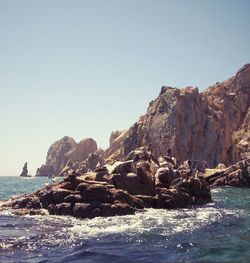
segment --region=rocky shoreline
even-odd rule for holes
[[[160,162],[156,160],[150,151],[143,147],[140,147],[128,155],[125,160],[106,163],[105,165],[92,171],[81,174],[74,171],[64,178],[62,182],[47,186],[42,189],[30,194],[21,195],[11,198],[7,201],[0,204],[0,210],[10,209],[14,214],[23,215],[27,214],[36,215],[48,214],[53,215],[65,215],[80,218],[87,218],[102,217],[133,214],[146,208],[165,209],[191,208],[205,204],[212,201],[210,187],[217,186],[250,187],[250,159],[243,160],[227,168],[223,164],[214,169],[205,168],[204,165],[199,168],[189,160],[178,166],[176,165],[175,158],[170,156],[166,156],[159,158]]]
[[[70,174],[60,183],[47,186],[42,189],[30,194],[22,195],[12,198],[1,205],[1,209],[12,209],[13,212],[19,214],[39,214],[48,213],[52,215],[68,215],[80,218],[90,218],[132,214],[145,208],[166,209],[172,209],[192,207],[195,205],[201,205],[211,201],[211,194],[209,185],[202,176],[192,176],[187,166],[180,171],[172,168],[172,162],[163,162],[160,166],[155,163],[153,158],[142,147],[129,155],[133,159],[112,163],[108,163],[104,166],[93,171],[81,175],[74,172]]]
[[[219,167],[215,169],[207,169],[204,175],[206,181],[212,186],[222,186],[243,187],[250,187],[250,159],[246,159],[226,168],[221,168]]]

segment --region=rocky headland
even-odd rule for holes
[[[98,149],[97,144],[93,139],[89,138],[77,143],[71,138],[67,136],[52,144],[48,152],[45,165],[42,165],[37,171],[37,176],[46,175],[66,176],[74,171],[81,174],[102,166],[106,163],[119,160],[124,160],[130,152],[142,146],[149,147],[155,160],[166,154],[168,148],[172,149],[172,153],[176,160],[178,166],[186,160],[195,160],[200,167],[205,160],[207,164],[207,168],[214,168],[219,164],[223,164],[227,167],[250,157],[250,64],[246,64],[232,78],[216,84],[201,92],[196,87],[176,88],[167,86],[163,86],[158,97],[154,100],[150,102],[146,114],[140,117],[138,121],[127,130],[111,132],[110,141],[110,145],[107,150]]]
[[[210,186],[229,186],[250,187],[250,128],[250,64],[247,64],[237,72],[235,76],[221,83],[217,83],[203,92],[194,87],[179,88],[163,86],[158,97],[150,102],[146,113],[128,130],[111,132],[110,145],[106,150],[98,149],[97,143],[91,138],[85,139],[78,143],[72,138],[66,136],[52,144],[47,154],[46,163],[37,170],[37,176],[46,176],[51,175],[64,176],[64,181],[58,184],[48,186],[32,194],[14,197],[3,204],[1,209],[11,208],[20,213],[45,213],[60,215],[70,215],[82,218],[92,218],[98,216],[109,216],[131,214],[138,210],[146,208],[162,208],[167,209],[189,207],[206,203],[211,201]]]

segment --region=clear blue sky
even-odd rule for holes
[[[161,1],[135,0],[67,0],[0,0],[0,119],[1,123],[0,134],[0,175],[18,175],[25,161],[29,163],[30,173],[34,174],[36,169],[44,162],[48,148],[56,140],[66,135],[73,137],[78,141],[87,137],[93,137],[101,147],[106,148],[111,131],[119,129],[127,129],[145,112],[149,102],[157,96],[162,85],[181,87],[189,85],[197,86],[202,90],[218,81],[222,81],[235,74],[238,69],[250,60],[250,1],[210,0]]]

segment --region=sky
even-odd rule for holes
[[[0,171],[0,175],[20,175],[24,162],[28,161],[29,173],[34,175],[38,167],[45,162],[47,151],[51,144],[66,135],[72,137],[77,141],[90,137],[96,140],[99,147],[107,148],[111,131],[127,129],[145,113],[149,102],[157,97],[163,84],[176,87],[197,86],[201,92],[209,86],[233,76],[244,64],[250,62],[250,1],[238,0],[171,0],[54,0],[0,0]]]

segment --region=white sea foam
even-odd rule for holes
[[[83,237],[81,238],[99,237],[111,234],[117,233],[129,235],[148,233],[152,233],[156,232],[161,235],[168,236],[186,231],[192,231],[214,222],[221,220],[225,214],[232,214],[232,211],[220,210],[214,207],[202,207],[204,208],[190,209],[167,210],[159,209],[157,210],[153,209],[149,209],[144,212],[139,212],[134,215],[124,216],[120,216],[105,218],[99,218],[83,220],[77,220],[75,226],[69,227],[68,231],[71,231],[74,235]]]

